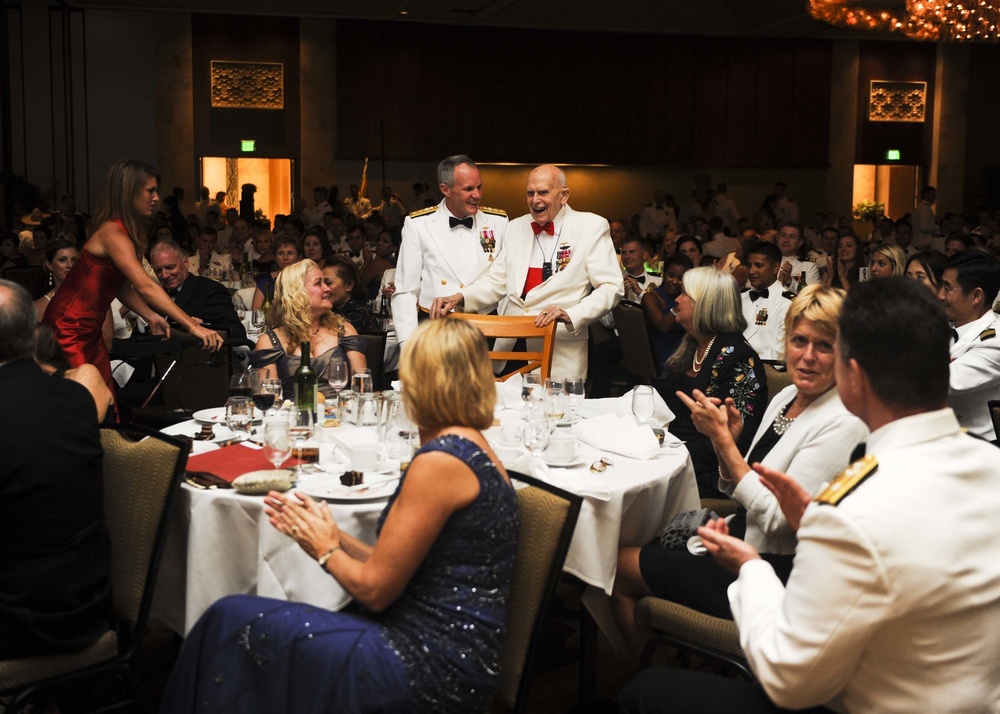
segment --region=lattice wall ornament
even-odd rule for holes
[[[260,63],[221,61],[211,61],[211,107],[217,108],[284,109],[284,100],[283,63]]]
[[[870,84],[869,107],[869,121],[910,122],[921,123],[925,121],[927,82],[906,82],[874,80]]]

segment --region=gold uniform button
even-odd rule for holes
[[[446,285],[447,284],[447,280],[446,279],[442,279],[441,282],[442,285]]]
[[[460,288],[464,288],[464,284],[460,284]]]

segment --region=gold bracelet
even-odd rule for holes
[[[318,563],[321,568],[326,571],[325,565],[335,551],[342,549],[342,546],[338,544],[318,558]]]

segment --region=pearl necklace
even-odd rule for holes
[[[699,361],[697,346],[692,361],[692,371],[696,373],[700,372],[702,366],[715,341],[717,336],[713,336],[709,342],[701,359]]]

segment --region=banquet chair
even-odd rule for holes
[[[387,331],[363,331],[359,330],[358,334],[367,340],[367,347],[365,351],[367,365],[371,372],[373,389],[379,391],[386,389],[384,369],[385,349],[387,338]]]
[[[501,653],[501,670],[494,702],[516,712],[523,712],[531,678],[531,664],[539,639],[547,608],[559,579],[582,503],[582,498],[520,473],[509,472],[510,478],[528,484],[517,490],[519,517],[518,543],[507,601],[506,634]]]
[[[621,346],[625,367],[637,382],[643,384],[651,384],[659,378],[661,370],[658,366],[653,346],[651,329],[644,310],[640,304],[623,300],[616,305],[612,311]]]
[[[768,390],[768,397],[769,403],[783,389],[792,383],[792,377],[787,371],[784,361],[768,360],[761,360],[764,366],[765,373]]]
[[[113,627],[91,646],[77,653],[0,661],[0,696],[13,695],[5,714],[21,712],[36,698],[82,680],[94,680],[112,673],[120,678],[133,699],[145,712],[153,709],[130,666],[146,629],[160,557],[164,546],[168,514],[179,491],[189,449],[188,443],[143,428],[114,426],[101,428],[101,438],[104,449],[104,494],[105,522],[111,544],[111,578]]]
[[[734,621],[708,615],[668,600],[650,596],[638,600],[634,615],[635,622],[640,628],[652,630],[656,635],[645,647],[641,657],[641,667],[649,666],[653,653],[662,644],[670,644],[683,655],[692,654],[722,662],[733,668],[749,682],[757,681],[750,669],[740,644],[738,630]]]
[[[528,339],[541,337],[543,341],[541,350],[513,351],[513,347],[506,350],[502,349],[489,350],[490,360],[525,360],[527,364],[507,374],[497,377],[497,381],[505,381],[515,374],[524,374],[540,368],[542,381],[549,376],[552,360],[556,325],[555,321],[542,328],[534,326],[535,316],[482,315],[475,313],[461,313],[453,312],[448,316],[452,319],[459,319],[467,321],[474,325],[488,338],[498,338],[496,347],[501,347],[499,338]]]

